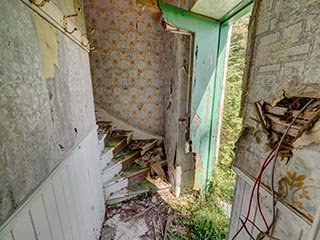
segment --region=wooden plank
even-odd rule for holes
[[[246,183],[244,184],[243,201],[239,217],[244,221],[247,215],[248,210],[249,208],[249,204],[252,187]],[[255,203],[252,203],[251,208],[249,209],[251,209],[249,217],[250,220],[253,220],[256,212],[256,207]],[[245,229],[243,229],[238,236],[237,239],[248,239],[250,238]],[[250,222],[246,223],[246,226],[250,233],[252,233],[252,229],[253,227]],[[238,230],[242,225],[242,223],[238,217]]]
[[[93,240],[98,239],[102,222],[104,218],[104,201],[102,187],[102,180],[99,156],[97,149],[97,140],[96,131],[92,131],[81,143],[87,146],[83,148],[83,152],[77,148],[73,152],[71,156],[67,158],[31,196],[1,227],[0,236],[0,240],[39,240],[43,239],[50,240]],[[73,171],[68,171],[67,167],[73,169]],[[85,227],[88,234],[83,231]],[[84,226],[83,222],[87,223]]]
[[[93,224],[94,219],[92,211],[92,197],[89,184],[90,182],[88,167],[89,152],[87,144],[83,144],[77,153],[77,157],[73,158],[73,166],[74,166],[73,170],[75,170],[75,175],[78,180],[78,188],[80,199],[80,205],[82,210],[83,216],[83,222],[85,230],[87,237],[87,239],[91,239],[94,235],[93,228]]]
[[[238,229],[238,226],[240,214],[243,202],[243,195],[245,183],[241,178],[237,176],[236,179],[235,196],[233,201],[231,217],[230,222],[228,237],[228,239],[232,239],[232,238],[236,233]]]
[[[54,197],[56,201],[58,212],[60,219],[61,224],[63,233],[65,240],[76,240],[77,235],[73,232],[76,230],[72,228],[69,211],[71,211],[71,209],[69,209],[68,210],[66,201],[60,174],[58,174],[53,180],[53,187]]]
[[[272,130],[276,132],[282,133],[282,134],[286,132],[287,126],[283,125],[275,124],[277,123],[272,123],[271,126]],[[293,137],[295,137],[299,136],[300,132],[301,131],[293,128],[290,128],[287,134]]]
[[[99,165],[100,161],[97,159],[100,159],[100,157],[97,150],[97,139],[96,135],[93,134],[93,139],[89,142],[92,144],[91,147],[91,159],[93,159],[97,161],[94,165],[94,166],[96,170],[95,176],[97,180],[97,186],[96,186],[98,193],[99,211],[99,222],[98,226],[102,226],[101,225],[104,219],[105,211],[105,204],[104,199],[103,186],[101,170],[102,170],[100,163]]]
[[[77,221],[79,232],[80,238],[78,239],[84,240],[89,239],[85,228],[84,219],[82,208],[81,205],[80,200],[82,200],[80,195],[79,193],[78,184],[81,186],[82,181],[76,175],[75,170],[79,168],[80,164],[74,164],[75,160],[78,156],[75,151],[74,156],[73,156],[69,165],[67,165],[67,171],[70,182],[71,193],[72,197],[72,205],[74,206],[75,212],[75,216]]]
[[[93,135],[91,140],[90,138],[90,149],[89,149],[91,162],[89,162],[91,167],[92,168],[90,172],[91,174],[90,176],[92,179],[91,183],[93,184],[91,188],[93,190],[95,190],[94,196],[96,196],[95,199],[96,199],[95,204],[95,211],[97,214],[97,223],[99,226],[103,219],[102,218],[102,213],[104,213],[104,208],[102,208],[102,202],[104,206],[103,191],[102,183],[101,164],[100,157],[97,153],[97,144],[96,146],[97,139],[95,135]],[[109,152],[110,153],[112,154],[111,148]]]
[[[261,189],[263,187],[260,187],[260,204],[262,212],[263,213],[266,220],[267,224],[270,224],[272,221],[272,210],[271,205],[268,204],[272,202],[272,198],[271,195],[267,195],[262,192]],[[261,230],[266,231],[267,229],[258,209],[258,205],[256,205],[256,215],[254,221],[255,223]],[[252,236],[256,236],[260,233],[259,232],[256,228],[253,228],[252,234],[254,235]]]
[[[270,114],[266,114],[267,117],[271,120],[272,124],[275,124],[283,126],[286,128],[290,125],[290,123],[282,120],[278,117]],[[292,124],[292,127],[291,125],[290,129],[301,130],[301,126],[298,126],[294,124]]]
[[[276,114],[274,115],[279,115],[283,116],[288,110],[288,108],[284,107],[273,107],[269,105],[265,104],[264,108],[267,113]]]
[[[6,233],[6,236],[2,237],[1,235],[0,238],[2,240],[14,240],[12,237],[12,235],[10,231],[7,235]]]
[[[300,115],[298,117],[299,118],[303,118],[309,121],[313,119],[318,113],[319,112],[307,111],[300,113],[300,114],[298,113],[301,111],[297,110],[290,110],[288,111],[289,113],[292,117],[296,117],[299,114]]]
[[[290,114],[291,117],[295,117],[299,114],[300,110],[289,110],[288,108],[284,107],[274,107],[267,105],[265,107],[265,111],[268,113],[280,116],[284,116],[286,114]],[[310,111],[305,111],[299,115],[299,118],[311,119],[315,117],[317,113],[318,112]]]
[[[49,225],[46,214],[45,208],[43,202],[42,195],[40,195],[34,202],[32,206],[31,207],[30,212],[33,222],[36,234],[38,240],[48,240],[52,239],[52,238]]]
[[[100,181],[102,181],[101,175],[100,160],[99,158],[94,158],[93,149],[94,151],[94,144],[93,146],[94,140],[89,139],[91,140],[88,144],[88,154],[87,158],[88,168],[88,173],[90,181],[90,183],[89,181],[91,193],[90,194],[92,197],[92,211],[94,219],[94,230],[95,238],[98,238],[100,234],[100,229],[96,227],[101,225],[100,224],[100,210],[101,212],[100,205],[100,200],[99,198],[101,197],[100,192],[103,192],[102,186],[101,184],[101,188],[99,188],[98,177],[100,174]]]
[[[279,200],[278,202],[277,200],[277,208],[278,208],[283,212],[286,214],[290,214],[295,216],[293,217],[299,220],[299,224],[301,224],[305,226],[309,226],[309,228],[312,224],[312,222],[310,222],[310,220],[300,213],[295,209],[286,204]],[[250,176],[243,172],[238,168],[234,167],[233,169],[240,178],[241,178],[247,183],[252,186],[253,186],[255,180]],[[263,195],[268,197],[269,198],[271,197],[271,193],[270,190],[265,187],[266,186],[261,185],[260,190]]]
[[[43,196],[43,201],[44,205],[47,215],[49,225],[52,235],[56,239],[66,240],[65,239],[62,229],[62,224],[60,220],[60,218],[57,207],[55,195],[54,195],[52,183],[50,183],[43,193],[42,198]]]
[[[14,239],[15,240],[37,240],[35,234],[33,227],[33,225],[30,217],[29,212],[26,211],[24,215],[19,217],[18,221],[14,225],[12,231]]]
[[[66,203],[66,206],[70,217],[70,221],[73,235],[73,239],[76,240],[81,239],[80,236],[80,226],[78,222],[79,222],[78,215],[76,215],[76,211],[78,211],[74,202],[72,195],[72,189],[68,173],[67,167],[66,167],[62,170],[61,175],[61,180],[63,187],[64,194]]]

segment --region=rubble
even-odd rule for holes
[[[177,220],[178,224],[174,223],[179,217],[179,212],[171,207],[166,201],[175,197],[167,189],[156,193],[138,197],[129,201],[123,202],[112,206],[108,206],[106,212],[106,219],[101,232],[101,240],[133,240],[140,239],[144,240],[177,239],[173,236],[173,229],[182,229],[185,227],[179,226],[184,224]]]

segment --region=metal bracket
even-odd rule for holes
[[[73,14],[67,15],[66,14],[63,18],[63,27],[66,32],[70,34],[75,33],[73,32],[77,31],[77,28],[72,29],[74,30],[69,31],[68,28],[68,18],[75,17],[76,17],[80,14],[81,10],[81,8],[78,8],[77,12]]]
[[[30,0],[30,2],[38,7],[43,7],[46,3],[50,1],[51,0],[43,0],[39,3],[35,2],[38,0]]]

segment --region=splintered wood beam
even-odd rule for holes
[[[273,124],[282,125],[282,126],[287,127],[290,125],[290,122],[282,120],[278,117],[270,114],[265,114],[268,119],[270,119],[272,125]],[[295,122],[293,125],[292,123],[291,129],[300,130],[302,126],[301,125],[297,125]]]
[[[288,108],[282,107],[273,107],[269,105],[265,105],[265,109],[267,113],[280,116],[285,116],[283,115],[288,114],[292,117],[296,117],[298,115],[299,111],[300,110],[289,110]],[[305,121],[308,121],[317,115],[317,112],[311,111],[305,111],[299,115],[299,118],[303,118],[307,120]]]
[[[318,112],[308,111],[304,111],[306,112],[302,112],[299,116],[298,118],[303,118],[307,120],[305,121],[309,121],[311,120],[316,116]],[[291,117],[296,117],[298,115],[299,111],[300,110],[289,110],[288,113],[289,113]]]
[[[288,108],[282,107],[274,107],[270,105],[266,104],[265,105],[265,111],[268,113],[276,115],[281,115],[281,116],[285,115],[285,114],[288,110]]]
[[[277,132],[284,133],[288,127],[289,127],[290,123],[283,121],[278,117],[271,114],[265,114],[268,119],[270,120],[270,124],[273,131]],[[293,123],[288,132],[288,135],[295,137],[298,137],[300,133],[301,135],[302,126],[301,126],[294,124]]]
[[[286,133],[285,132],[287,128],[287,126],[274,123],[271,123],[272,130],[276,132],[282,133]],[[300,130],[296,129],[290,128],[287,134],[291,136],[296,138],[297,137],[300,135]]]

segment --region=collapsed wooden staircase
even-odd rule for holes
[[[156,174],[162,178],[165,178],[165,174],[162,168],[166,163],[162,140],[156,138],[134,139],[134,130],[120,129],[115,128],[112,121],[98,120],[97,125],[99,126],[98,130],[99,146],[102,173],[105,199],[109,204],[123,201],[149,191],[153,191],[157,190],[157,186],[154,185],[146,179],[150,179],[152,169],[156,168]],[[167,188],[170,187],[168,183]]]

